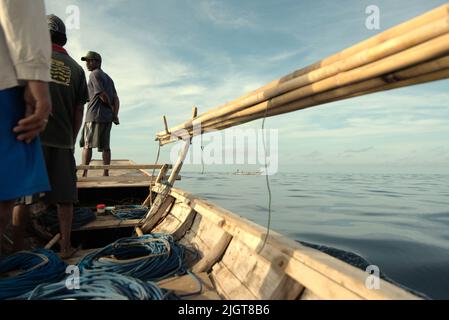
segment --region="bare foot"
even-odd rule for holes
[[[78,250],[79,252],[79,248],[75,248],[71,247],[70,248],[61,250],[59,254],[62,259],[68,259],[72,257]]]

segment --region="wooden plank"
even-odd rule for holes
[[[75,231],[84,231],[102,229],[118,228],[122,228],[140,226],[141,222],[141,219],[120,220],[111,215],[105,216],[97,216],[96,220],[80,228],[72,230]]]
[[[78,170],[77,174],[78,176],[78,181],[77,185],[79,189],[96,188],[107,188],[130,187],[150,187],[152,177],[150,173],[142,169],[118,169],[110,171],[110,177],[102,177],[103,172],[100,170],[89,171],[87,178],[82,177],[83,170]],[[113,160],[110,165],[116,168],[133,168],[136,164],[129,160]],[[95,160],[90,163],[97,168],[104,168],[101,160]],[[179,175],[175,178],[180,179]],[[152,180],[155,181],[156,177]]]
[[[220,296],[217,293],[207,273],[200,273],[195,275],[198,279],[197,280],[190,275],[186,275],[178,277],[174,277],[167,279],[161,281],[157,283],[161,288],[173,291],[176,294],[180,295],[184,295],[196,292],[200,289],[199,288],[198,280],[200,281],[202,285],[202,289],[201,293],[192,296],[184,297],[180,297],[184,300],[221,300]]]
[[[152,179],[152,177],[150,176],[146,176],[142,175],[140,176],[111,176],[103,177],[105,176],[91,177],[79,177],[78,180],[79,183],[100,182],[120,183],[145,182],[149,185],[149,183]],[[154,177],[154,182],[156,178],[157,177]]]
[[[260,254],[268,260],[272,258],[273,253],[280,252],[285,256],[285,272],[292,278],[324,299],[390,299],[394,300],[415,299],[420,299],[408,291],[382,280],[380,290],[370,290],[365,285],[367,273],[317,250],[306,247],[271,230],[266,247]],[[240,217],[227,210],[216,206],[206,201],[193,196],[184,191],[172,187],[171,195],[188,203],[197,212],[197,216],[207,217],[211,220],[221,221],[222,228],[232,236],[238,237],[242,234],[246,236],[245,244],[256,252],[261,249],[266,232],[265,228]]]
[[[302,294],[299,299],[300,300],[323,300],[309,289],[306,289]]]
[[[285,272],[283,263],[278,263],[279,259],[267,260],[245,245],[245,240],[244,237],[234,238],[229,245],[220,263],[228,268],[242,284],[239,285],[244,285],[259,299],[264,300],[287,299],[296,299],[303,290],[304,287],[288,276]]]
[[[162,183],[162,181],[165,177],[169,167],[168,166],[166,163],[161,169],[156,179],[155,184]],[[150,186],[149,191],[149,193],[142,205],[144,206],[151,207],[152,205],[153,194],[152,190],[152,186]],[[150,180],[153,181],[153,179]]]
[[[109,165],[82,165],[76,166],[77,170],[131,170],[140,169],[144,170],[147,169],[151,169],[160,170],[165,165],[163,164],[113,164]],[[167,167],[168,165],[168,169],[172,169],[172,165],[166,164]]]
[[[222,256],[232,238],[232,236],[219,227],[212,223],[203,216],[196,215],[192,226],[183,239],[180,242],[188,246],[193,246],[197,251],[200,254],[199,259],[192,268],[193,272],[201,273],[202,272],[208,272],[212,267]]]
[[[152,233],[167,233],[172,235],[176,241],[182,238],[192,225],[194,219],[195,213],[193,209],[183,203],[178,201],[179,202],[175,203],[169,214],[163,219],[161,223],[155,227],[152,231]]]
[[[158,195],[147,217],[143,223],[141,230],[145,233],[150,232],[160,221],[164,217],[169,213],[176,199],[168,195],[164,197]]]
[[[150,176],[140,175],[142,176],[115,176],[103,177],[105,176],[97,177],[80,177],[78,178],[78,182],[82,183],[93,182],[106,182],[117,183],[138,182],[148,182],[148,186],[152,180],[155,184],[156,182],[157,177],[155,175],[154,177]],[[178,175],[176,179],[177,180],[181,180],[181,176]]]
[[[81,182],[77,182],[77,188],[80,189],[103,188],[110,188],[131,187],[146,187],[146,188],[150,187],[150,181],[124,181],[119,180],[115,181],[103,181]]]
[[[161,218],[165,213],[166,209],[161,207],[167,203],[166,198],[166,194],[170,193],[170,187],[174,184],[186,158],[191,143],[191,139],[187,138],[184,142],[184,146],[180,153],[176,163],[168,179],[167,184],[157,196],[154,203],[151,208],[145,219],[144,224],[142,228],[143,232],[148,232],[155,227]]]
[[[257,297],[244,285],[240,281],[235,275],[220,262],[213,266],[213,270],[211,274],[212,279],[214,282],[218,294],[228,300],[257,300]]]

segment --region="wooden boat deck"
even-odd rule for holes
[[[134,219],[122,220],[118,219],[111,215],[105,215],[103,216],[97,216],[96,220],[91,222],[83,227],[73,230],[74,232],[79,231],[86,231],[103,229],[120,228],[128,228],[142,225],[141,224],[141,219]]]
[[[78,166],[77,176],[78,180],[77,185],[78,189],[97,188],[106,188],[129,187],[150,187],[152,177],[150,173],[142,169],[131,169],[136,164],[129,160],[111,160],[111,166],[120,166],[124,169],[119,169],[109,170],[110,177],[103,177],[103,170],[89,170],[88,177],[82,178],[83,170],[79,170],[83,166]],[[90,166],[102,166],[102,161],[98,160],[93,160]],[[154,176],[153,182],[156,178]]]

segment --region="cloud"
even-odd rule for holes
[[[315,160],[320,159],[322,157],[322,153],[317,151],[314,151],[310,153],[302,156],[302,158],[310,159]]]
[[[166,115],[170,126],[175,126],[190,118],[192,106],[196,105],[201,113],[231,101],[269,82],[367,37],[370,32],[356,27],[364,20],[362,5],[356,1],[352,7],[320,1],[316,3],[288,1],[282,6],[275,2],[268,2],[206,1],[166,1],[160,2],[112,0],[108,1],[46,0],[49,11],[64,16],[67,5],[77,4],[81,10],[81,30],[70,30],[68,49],[71,55],[78,60],[87,50],[98,50],[104,57],[104,68],[115,81],[122,102],[121,115],[122,125],[113,129],[113,146],[118,154],[128,158],[141,157],[145,151],[151,158],[157,149],[154,139],[155,133],[163,129],[162,116]],[[279,129],[281,150],[280,158],[289,158],[293,162],[303,153],[307,159],[330,159],[343,155],[352,161],[367,162],[369,157],[380,158],[384,155],[396,160],[411,150],[417,150],[416,157],[421,161],[447,157],[449,152],[447,143],[449,114],[447,110],[449,95],[446,91],[447,81],[439,83],[435,83],[342,101],[267,119],[267,127]],[[378,3],[389,13],[383,17],[385,25],[404,20],[415,11],[435,5],[412,0],[412,9],[408,8],[407,17],[398,15],[390,19],[389,2]],[[260,127],[260,121],[255,121],[243,127]],[[395,12],[400,14],[403,5],[394,4]],[[428,145],[442,150],[429,150]]]
[[[249,12],[245,12],[240,10],[236,10],[226,5],[226,2],[221,2],[213,0],[209,0],[207,1],[200,1],[199,4],[198,9],[201,15],[206,17],[212,22],[216,25],[223,27],[235,29],[246,28],[253,28],[256,26],[254,20],[254,14]]]
[[[368,148],[356,149],[352,149],[344,150],[343,152],[344,154],[353,153],[364,153],[370,151],[374,149],[374,147],[366,147]]]

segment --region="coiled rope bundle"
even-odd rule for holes
[[[82,273],[86,273],[90,271],[98,271],[116,273],[133,277],[146,281],[158,281],[177,274],[186,274],[186,269],[184,263],[184,247],[176,243],[171,235],[165,234],[149,234],[141,237],[123,238],[111,244],[84,257],[78,265]]]
[[[121,220],[136,219],[141,219],[148,213],[149,209],[148,207],[139,205],[119,205],[114,208],[111,212],[115,217]]]
[[[18,275],[5,278],[0,278],[0,300],[17,298],[33,289],[44,282],[47,283],[59,281],[64,277],[67,264],[62,260],[52,251],[44,249],[37,249],[30,252],[20,252],[10,256],[6,257],[0,261],[0,274],[8,273],[16,271],[21,271]]]
[[[160,288],[155,284],[151,282],[145,282],[138,279],[115,273],[105,272],[90,272],[82,274],[79,279],[79,288],[71,290],[68,287],[65,280],[53,284],[41,285],[35,288],[27,297],[28,300],[65,300],[69,299],[82,300],[163,300],[169,298],[174,298],[168,292]]]

